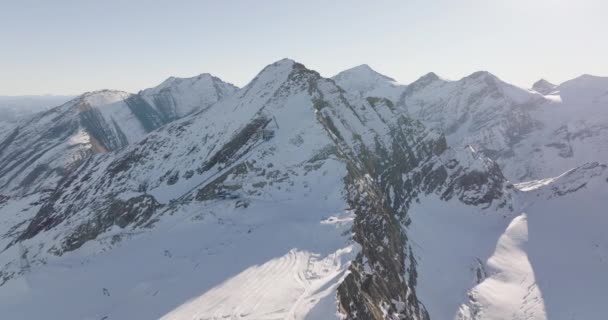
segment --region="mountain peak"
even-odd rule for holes
[[[218,77],[216,77],[209,73],[202,73],[198,75],[191,77],[179,77],[171,76],[169,77],[156,87],[144,90],[144,91],[152,89],[159,90],[171,86],[175,85],[179,85],[183,83],[193,83],[204,80],[211,81],[211,82],[220,81],[226,83]],[[234,85],[227,83],[232,86]]]
[[[426,74],[418,79],[416,82],[419,81],[427,81],[425,82],[440,80],[440,78],[437,74],[433,72],[430,72]]]
[[[608,102],[608,77],[595,76],[593,75],[585,74],[578,77],[560,84],[556,89],[559,93],[563,101],[581,104],[591,104],[604,103]]]
[[[294,65],[299,64],[299,63],[292,59],[288,58],[283,58],[271,64],[266,66],[260,73],[260,74],[266,72],[264,71],[273,70],[284,70],[293,68]]]
[[[378,72],[373,69],[367,64],[362,64],[351,68],[344,71],[342,72],[349,72],[347,71],[354,72],[364,72],[380,74]]]
[[[425,87],[434,82],[437,81],[441,80],[441,79],[438,75],[433,72],[429,72],[410,84],[408,86],[408,92],[412,92]]]
[[[340,72],[331,78],[339,81],[348,78],[358,77],[359,78],[363,77],[382,78],[388,81],[395,82],[393,78],[382,74],[376,71],[367,64],[362,64]]]
[[[583,75],[567,81],[559,85],[560,88],[567,87],[581,87],[599,89],[604,89],[608,90],[608,77],[604,77],[587,74],[583,74]]]
[[[364,64],[345,70],[339,73],[331,78],[334,82],[347,91],[353,92],[361,97],[372,97],[370,96],[387,98],[394,101],[398,98],[405,89],[406,86],[399,84],[392,78],[382,74],[376,71],[366,64]]]
[[[81,97],[87,97],[99,95],[110,95],[123,94],[127,93],[127,92],[119,90],[109,89],[100,89],[102,90],[98,90],[86,92],[81,95]]]
[[[102,106],[121,101],[132,94],[126,92],[117,90],[104,89],[90,92],[86,92],[76,99],[82,102],[89,104],[91,106]]]
[[[532,89],[539,93],[544,94],[542,95],[547,95],[555,91],[555,90],[557,86],[554,84],[544,79],[539,80],[533,84]]]
[[[479,71],[477,71],[473,73],[468,76],[464,77],[463,80],[466,79],[474,79],[493,80],[499,80],[498,77],[491,73],[487,71],[483,70]]]
[[[283,58],[283,59],[277,61],[273,63],[268,65],[261,70],[256,77],[257,78],[261,76],[262,75],[279,73],[293,69],[294,65],[298,64],[297,63],[297,62],[291,59],[287,58]]]

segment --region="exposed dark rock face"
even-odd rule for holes
[[[42,206],[36,215],[29,223],[26,229],[19,236],[16,240],[16,242],[32,238],[41,232],[47,231],[63,222],[70,212],[57,212],[56,206],[61,203],[65,203],[68,198],[69,194],[66,194],[67,189],[74,184],[78,184],[78,172],[83,172],[83,169],[88,167],[86,162],[81,169],[63,177],[58,186],[51,194],[49,198]],[[71,211],[75,209],[73,205],[68,205],[69,211]],[[86,178],[86,176],[80,180],[80,182]],[[15,242],[11,244],[12,246]]]
[[[0,144],[0,156],[4,153],[6,149],[15,139],[18,136],[19,132],[19,127],[16,127]]]
[[[356,214],[354,229],[354,238],[362,247],[361,253],[352,264],[350,273],[337,290],[341,310],[350,319],[429,319],[424,307],[416,296],[416,262],[411,253],[410,243],[402,225],[408,223],[407,210],[411,202],[416,200],[422,194],[437,193],[444,201],[455,197],[467,204],[488,206],[494,202],[501,206],[508,204],[505,190],[507,183],[496,164],[486,159],[471,159],[486,162],[487,166],[480,170],[469,170],[468,163],[462,164],[456,159],[451,158],[453,152],[449,152],[444,137],[426,129],[420,122],[400,116],[392,127],[391,133],[392,147],[388,148],[378,141],[373,152],[362,143],[354,153],[342,152],[343,156],[349,164],[349,175],[346,179],[349,204]],[[340,135],[334,133],[338,144]],[[328,131],[334,131],[330,125]]]
[[[178,117],[175,111],[176,107],[176,104],[169,90],[161,90],[158,94],[154,95],[153,100],[158,109],[165,119],[174,119]]]
[[[345,180],[349,205],[356,215],[353,228],[354,238],[361,246],[361,252],[351,264],[350,273],[338,289],[339,311],[349,319],[428,319],[427,313],[415,294],[415,264],[413,257],[409,257],[407,237],[401,227],[400,219],[405,218],[407,198],[405,189],[393,189],[394,185],[399,182],[403,174],[416,167],[421,162],[434,156],[434,152],[441,152],[446,142],[436,144],[432,138],[425,140],[427,132],[420,123],[395,115],[398,120],[391,124],[391,146],[387,146],[377,140],[373,151],[365,145],[359,136],[353,136],[356,145],[349,147],[344,139],[349,133],[341,133],[334,123],[341,121],[327,108],[318,109],[317,118],[323,124],[338,148],[338,153],[347,163],[349,173]],[[371,98],[367,100],[371,108],[375,110],[382,105],[389,110],[393,110],[392,103]],[[363,122],[363,116],[357,114],[356,108],[349,106],[356,118]],[[407,274],[413,275],[408,279]]]
[[[146,130],[148,132],[152,131],[164,124],[176,118],[171,118],[163,114],[158,112],[151,106],[142,98],[138,95],[133,95],[128,98],[125,101],[130,109],[140,122]]]
[[[415,278],[409,280],[406,276],[410,268],[415,269],[415,265],[408,265],[408,253],[404,248],[407,244],[407,236],[402,232],[398,218],[388,203],[386,196],[382,193],[378,193],[377,187],[367,176],[362,176],[353,168],[348,178],[349,188],[349,204],[355,209],[356,217],[353,229],[354,233],[354,238],[362,247],[362,251],[351,265],[350,272],[338,289],[338,295],[340,310],[349,319],[384,319],[390,317],[396,319],[428,319],[428,315],[423,306],[418,300],[415,293]]]
[[[41,208],[25,230],[16,240],[23,241],[34,237],[41,232],[49,230],[65,222],[71,217],[78,214],[84,207],[91,207],[93,213],[76,227],[71,234],[64,239],[61,248],[52,248],[53,253],[58,255],[78,248],[88,241],[107,231],[114,225],[124,229],[130,225],[134,228],[143,226],[161,206],[151,195],[145,194],[122,200],[115,194],[93,203],[84,203],[78,202],[82,197],[82,193],[88,191],[80,189],[80,184],[86,180],[86,176],[80,180],[81,176],[76,173],[65,177],[59,188],[52,194],[50,198]],[[65,193],[66,189],[72,193]]]
[[[123,147],[128,144],[127,138],[115,121],[111,125],[105,121],[99,110],[91,108],[89,108],[79,113],[81,123],[92,136],[107,150],[115,150]]]
[[[1,205],[7,202],[10,198],[10,197],[2,195],[0,195],[0,205]]]
[[[252,120],[226,144],[217,152],[200,168],[202,172],[206,171],[219,164],[226,164],[235,157],[238,153],[243,154],[247,152],[247,150],[242,150],[242,148],[253,140],[261,138],[262,130],[271,120],[263,117],[260,117]]]

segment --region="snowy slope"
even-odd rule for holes
[[[396,102],[407,86],[398,83],[393,79],[377,72],[367,65],[364,64],[341,72],[334,76],[332,78],[337,84],[348,92],[355,95],[360,98],[375,97],[386,98],[394,102]]]

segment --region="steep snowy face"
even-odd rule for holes
[[[393,79],[387,76],[381,74],[375,71],[370,67],[365,64],[341,72],[333,77],[332,78],[338,85],[348,92],[360,98],[375,97],[387,98],[388,99],[395,103],[407,86],[398,83]]]
[[[167,120],[174,120],[195,112],[206,109],[218,101],[233,94],[238,88],[231,84],[224,82],[220,79],[209,74],[202,74],[198,76],[190,78],[179,78],[171,77],[156,87],[144,90],[138,94]]]

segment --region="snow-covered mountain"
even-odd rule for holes
[[[216,78],[205,75],[189,79],[169,79],[158,87],[132,95],[107,91],[133,120],[132,124],[116,121],[127,142],[111,149],[110,142],[90,141],[84,150],[91,153],[66,170],[47,189],[0,195],[0,313],[10,318],[38,319],[42,316],[61,319],[600,319],[603,314],[602,288],[608,286],[608,278],[601,274],[608,260],[608,240],[601,228],[607,223],[604,212],[608,172],[602,158],[586,153],[572,157],[573,170],[515,184],[508,181],[522,169],[553,165],[533,176],[562,168],[544,158],[528,158],[525,163],[505,151],[518,155],[528,143],[542,141],[548,137],[537,135],[565,119],[549,121],[542,114],[549,108],[570,108],[565,101],[587,101],[588,110],[602,109],[603,100],[588,97],[588,85],[577,82],[560,85],[556,90],[567,94],[547,96],[506,84],[487,72],[476,73],[459,81],[446,81],[431,73],[407,87],[390,87],[393,80],[359,66],[329,80],[303,65],[285,58],[266,67],[244,88],[209,91]],[[54,127],[69,115],[42,118],[25,127]],[[0,149],[2,157],[20,153],[11,149],[14,139]],[[121,141],[118,131],[104,130],[106,141]],[[77,127],[97,139],[78,115]],[[110,98],[94,97],[86,105],[96,106]],[[119,111],[110,112],[100,117],[106,122]],[[601,129],[588,139],[601,139]],[[55,137],[59,147],[67,137]],[[104,147],[103,153],[85,150]]]
[[[222,99],[233,94],[238,88],[231,84],[209,74],[205,73],[195,77],[189,78],[181,78],[171,77],[156,87],[144,90],[138,94],[151,106],[157,111],[166,122],[174,120],[199,111],[204,110],[213,104]]]
[[[360,98],[375,97],[379,97],[386,98],[394,102],[396,102],[407,86],[398,83],[398,82],[393,79],[377,72],[367,65],[364,64],[341,72],[336,75],[332,78],[337,84],[348,92]]]
[[[608,159],[608,147],[606,131],[608,124],[608,114],[607,101],[603,99],[608,88],[604,78],[585,76],[567,82],[555,88],[551,95],[543,95],[507,84],[488,72],[477,72],[458,81],[445,81],[433,74],[426,75],[408,86],[397,105],[411,116],[422,121],[428,126],[442,130],[451,145],[471,145],[490,158],[498,162],[507,177],[516,182],[555,176],[584,163]]]
[[[145,90],[136,95],[119,91],[108,90],[86,93],[62,105],[41,113],[23,119],[16,123],[5,126],[0,132],[0,194],[6,195],[17,194],[25,194],[42,190],[52,190],[61,178],[94,154],[117,150],[142,138],[146,133],[187,114],[206,109],[212,104],[233,93],[237,88],[207,74],[189,79],[170,79],[155,88]]]

